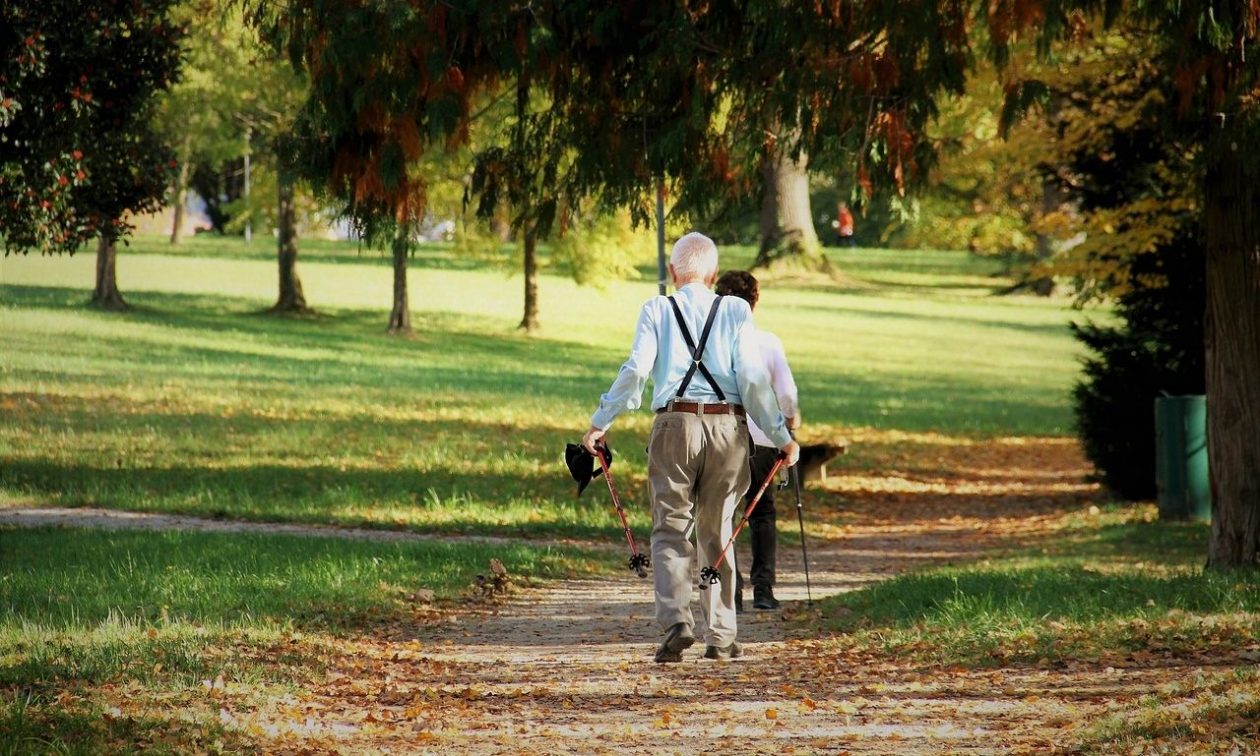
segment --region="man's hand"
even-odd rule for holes
[[[594,456],[596,456],[596,449],[594,445],[604,437],[606,431],[592,426],[586,433],[582,440],[583,447]]]
[[[799,414],[798,415],[791,417],[785,419],[786,427],[790,430],[795,430],[799,428],[801,423],[801,418]]]
[[[785,466],[790,467],[795,466],[799,460],[800,452],[800,446],[795,440],[791,440],[786,444],[779,448],[786,456]]]

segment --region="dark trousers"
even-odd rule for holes
[[[765,491],[756,508],[750,516],[747,527],[751,537],[752,559],[749,581],[754,587],[772,587],[775,583],[775,567],[777,544],[776,515],[774,497],[777,481],[772,481]],[[756,446],[754,452],[750,457],[751,485],[744,497],[744,505],[736,514],[741,517],[776,462],[778,450],[770,447]],[[737,590],[742,592],[743,582],[742,570],[737,570]]]

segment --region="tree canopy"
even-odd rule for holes
[[[128,231],[124,214],[155,209],[163,195],[170,157],[148,127],[153,95],[171,84],[177,72],[181,31],[168,17],[173,0],[109,0],[102,2],[51,0],[40,4],[0,3],[0,202],[0,232],[6,252],[72,253],[97,234],[114,240]]]
[[[961,88],[969,54],[965,7],[959,3],[929,4],[912,14],[900,1],[799,6],[766,1],[750,3],[487,3],[342,4],[303,0],[272,16],[264,3],[253,14],[312,79],[312,93],[299,124],[305,174],[330,188],[366,232],[379,223],[414,219],[424,206],[425,179],[408,171],[427,149],[464,142],[474,95],[510,81],[543,93],[552,104],[530,131],[550,138],[519,140],[509,161],[549,178],[556,194],[573,201],[593,196],[647,219],[656,180],[665,180],[679,212],[705,212],[730,196],[754,191],[765,147],[785,143],[792,154],[806,149],[816,165],[857,163],[853,173],[868,190],[880,184],[902,189],[933,157],[921,129],[935,113],[934,94]],[[485,170],[492,174],[508,155],[492,156]]]

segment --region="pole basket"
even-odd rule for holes
[[[717,569],[711,566],[705,566],[700,571],[699,589],[704,590],[710,585],[717,585],[720,581],[720,575]]]
[[[647,554],[640,553],[636,553],[629,557],[628,564],[629,568],[637,574],[641,578],[646,578],[648,575],[648,567],[650,567],[650,559]]]

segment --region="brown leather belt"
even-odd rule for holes
[[[671,400],[664,407],[657,411],[658,413],[677,412],[700,415],[731,414],[741,417],[746,417],[745,409],[741,405],[724,403],[704,403],[685,401]]]

